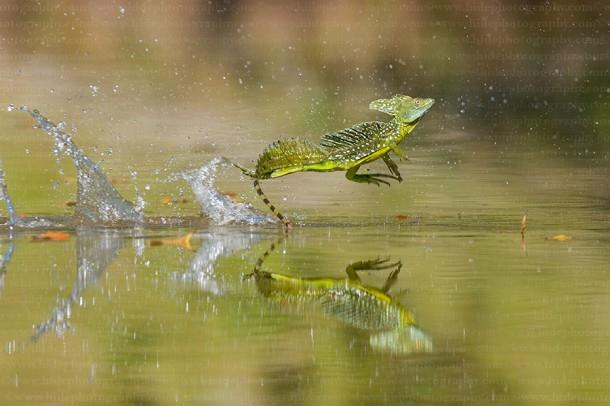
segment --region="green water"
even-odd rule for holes
[[[32,237],[47,230],[8,231],[4,206],[0,206],[0,401],[4,404],[363,404],[606,404],[610,402],[610,165],[607,30],[602,6],[555,2],[536,5],[370,2],[203,3],[192,0],[173,6],[145,3],[85,5],[75,2],[0,6],[0,104],[35,107],[53,122],[63,121],[79,147],[100,166],[116,189],[130,201],[143,196],[146,216],[189,217],[197,228],[67,228],[70,240],[33,242]],[[429,347],[378,347],[374,338],[387,331],[366,330],[330,313],[317,301],[273,300],[263,294],[251,274],[259,257],[284,234],[277,226],[207,225],[192,191],[174,175],[223,155],[250,167],[267,144],[279,138],[297,136],[316,142],[321,134],[368,120],[387,119],[367,109],[369,101],[398,93],[435,98],[436,104],[402,145],[410,160],[397,163],[405,180],[388,188],[346,182],[343,173],[297,174],[261,184],[271,200],[297,225],[265,260],[261,270],[294,279],[347,281],[346,267],[353,262],[379,258],[403,264],[386,298],[412,316],[415,328],[432,343]],[[73,216],[77,175],[70,160],[52,155],[53,139],[33,128],[29,115],[0,111],[0,158],[18,215]],[[235,168],[219,173],[218,188],[265,211],[250,183]],[[382,288],[393,269],[359,272],[363,292]],[[156,240],[173,240],[192,232],[192,248],[152,243]],[[519,232],[524,214],[528,216],[524,240]],[[369,169],[385,172],[384,163],[374,162]]]
[[[610,396],[606,379],[609,367],[603,356],[610,351],[609,305],[610,217],[607,209],[590,203],[608,176],[604,168],[582,170],[576,165],[553,166],[553,160],[539,159],[533,151],[514,154],[532,157],[526,167],[507,171],[500,162],[481,166],[485,158],[455,166],[441,163],[443,153],[423,150],[404,165],[409,180],[389,189],[348,185],[338,176],[335,184],[346,191],[319,190],[300,201],[282,203],[289,213],[308,225],[295,228],[263,264],[263,270],[300,278],[346,278],[345,267],[355,261],[385,257],[404,264],[389,294],[401,302],[434,345],[432,352],[411,354],[377,349],[370,345],[371,331],[356,328],[310,305],[274,302],[260,294],[250,274],[258,258],[283,233],[274,227],[212,227],[200,230],[177,229],[100,231],[77,231],[68,242],[31,242],[32,233],[17,233],[12,241],[14,253],[4,273],[0,301],[3,348],[1,376],[5,401],[170,403],[176,400],[207,404],[332,403],[377,403],[498,401],[535,404],[543,400],[564,403],[588,400],[603,402]],[[68,324],[55,323],[32,342],[33,326],[52,318],[54,309],[64,309],[71,302]],[[149,246],[152,239],[172,239],[194,230],[193,251],[177,246]],[[390,269],[360,273],[364,285],[382,287]],[[287,184],[268,191],[279,202],[282,193],[308,194]],[[529,216],[525,242],[518,231],[524,211]],[[571,236],[569,241],[547,240],[558,233]],[[312,202],[317,201],[332,214],[324,215]],[[467,156],[468,145],[452,147]],[[8,236],[2,237],[2,250],[9,244]],[[562,185],[557,177],[571,180]]]

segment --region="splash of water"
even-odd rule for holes
[[[56,125],[50,121],[36,110],[30,110],[26,105],[18,110],[29,113],[37,123],[37,127],[54,138],[54,152],[58,155],[62,153],[71,157],[77,171],[77,188],[76,215],[82,220],[94,223],[118,223],[122,222],[133,223],[141,223],[144,218],[143,213],[121,195],[111,183],[98,165],[94,162],[80,149],[76,146],[69,134],[63,131],[63,124]],[[9,107],[9,112],[16,109]]]
[[[233,166],[228,159],[221,157],[216,157],[198,169],[183,172],[178,175],[183,179],[188,182],[200,205],[202,212],[210,218],[212,222],[219,225],[232,224],[230,223],[259,225],[277,222],[274,218],[267,216],[256,211],[251,205],[243,203],[235,202],[232,199],[218,191],[215,184],[219,169],[223,169]]]
[[[17,228],[42,228],[54,226],[57,227],[62,227],[65,225],[60,221],[54,221],[47,218],[36,216],[24,218],[17,214],[15,207],[9,194],[7,185],[4,176],[4,172],[0,161],[0,201],[4,200],[6,208],[8,220],[4,225],[8,225],[10,229]]]
[[[6,208],[8,220],[4,225],[8,225],[10,229],[17,228],[41,228],[54,226],[57,227],[62,227],[65,225],[60,221],[55,221],[47,218],[36,216],[23,218],[18,215],[10,197],[5,179],[1,161],[0,162],[0,201],[4,200]]]
[[[19,224],[20,220],[19,216],[16,213],[14,206],[10,197],[6,183],[2,166],[2,162],[0,160],[0,201],[4,200],[7,212],[9,226],[14,226]]]

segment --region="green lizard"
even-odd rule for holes
[[[418,328],[412,313],[397,300],[389,295],[388,291],[396,281],[402,266],[401,262],[390,263],[388,259],[378,259],[355,262],[346,267],[347,278],[321,277],[302,278],[273,272],[268,272],[261,269],[264,261],[282,240],[272,243],[268,250],[264,252],[258,260],[253,271],[249,276],[255,279],[258,291],[272,302],[281,304],[283,308],[294,306],[297,310],[307,303],[318,305],[323,313],[353,327],[371,332],[370,343],[375,349],[404,353],[419,352],[428,352],[432,350],[432,342],[425,333]],[[358,276],[357,271],[393,269],[382,288],[365,285]]]
[[[434,100],[427,98],[414,98],[402,95],[397,95],[390,99],[379,99],[370,103],[369,108],[383,112],[394,117],[388,122],[373,121],[361,123],[339,131],[323,135],[319,145],[295,138],[277,141],[268,146],[259,157],[253,171],[234,164],[246,175],[254,178],[254,187],[265,203],[286,227],[291,223],[270,203],[260,187],[259,180],[275,178],[298,172],[311,171],[325,172],[334,171],[346,171],[346,178],[354,182],[391,185],[384,179],[402,180],[397,164],[390,158],[389,153],[392,152],[402,159],[407,157],[401,150],[399,144],[414,128],[422,117],[434,105]],[[382,158],[391,174],[372,173],[362,174],[357,173],[360,166]]]

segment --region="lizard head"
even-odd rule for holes
[[[428,98],[413,98],[409,96],[401,95],[397,95],[389,99],[379,99],[370,103],[369,108],[383,112],[397,117],[406,122],[410,123],[418,120],[431,108],[434,103],[434,99]]]

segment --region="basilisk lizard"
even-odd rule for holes
[[[389,122],[372,121],[360,123],[345,129],[323,135],[319,145],[296,138],[276,141],[267,147],[259,157],[253,171],[234,164],[246,175],[254,178],[254,187],[265,203],[284,225],[288,227],[290,223],[275,207],[264,194],[258,180],[275,178],[298,172],[311,171],[325,172],[334,171],[346,171],[346,178],[354,182],[391,185],[386,179],[393,179],[401,183],[402,179],[397,165],[388,154],[392,152],[402,159],[407,158],[398,145],[414,128],[422,117],[434,105],[434,100],[429,98],[414,98],[402,95],[397,95],[392,98],[376,100],[370,103],[369,108],[389,114],[393,117]],[[374,173],[356,173],[361,166],[381,158],[388,167],[390,174]]]

